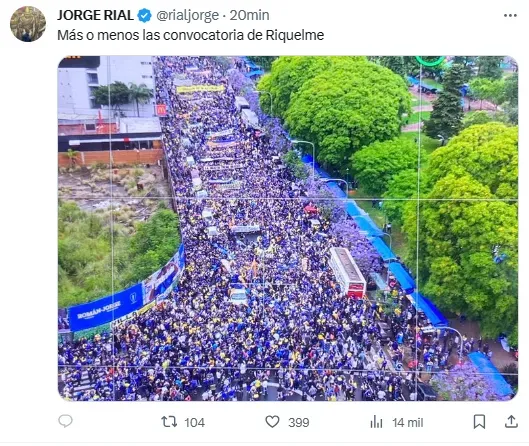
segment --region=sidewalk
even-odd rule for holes
[[[514,357],[513,354],[504,350],[500,342],[492,339],[484,339],[483,344],[487,343],[493,353],[492,358],[492,363],[497,367],[500,372],[506,366],[517,362]],[[461,335],[465,335],[469,338],[479,339],[480,334],[479,325],[477,322],[469,321],[462,322],[458,319],[449,319],[450,326],[460,331]],[[477,342],[476,344],[475,343],[477,349]]]

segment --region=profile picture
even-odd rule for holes
[[[35,7],[29,6],[25,6],[16,10],[12,15],[10,24],[13,35],[22,42],[32,42],[38,40],[44,32],[46,27],[46,21],[42,12]]]

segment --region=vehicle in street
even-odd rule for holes
[[[377,323],[379,330],[379,337],[380,341],[383,345],[388,343],[391,342],[392,336],[392,332],[391,327],[386,323],[381,321]]]
[[[417,383],[417,400],[420,401],[435,401],[437,400],[438,396],[436,392],[433,387],[427,384],[418,382],[420,383]]]
[[[334,247],[330,249],[330,257],[329,264],[340,286],[343,293],[352,298],[361,299],[365,296],[367,286],[366,281],[348,250],[342,247]]]

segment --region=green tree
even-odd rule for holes
[[[328,57],[288,57],[284,56],[279,58],[273,62],[271,72],[262,77],[257,86],[259,90],[270,92],[273,98],[273,109],[276,116],[283,117],[290,103],[291,95],[298,91],[305,81],[312,78],[329,67],[332,60]],[[268,114],[270,105],[266,100],[269,98],[260,97],[260,103],[263,110]]]
[[[490,112],[481,110],[483,111],[477,111],[465,114],[462,123],[463,130],[471,126],[476,125],[486,124],[491,122],[495,122],[506,123],[509,121],[508,117],[505,113],[501,112]]]
[[[496,80],[491,82],[488,93],[488,99],[494,104],[496,109],[501,104],[505,101],[505,83],[503,79],[499,79],[501,80]]]
[[[418,146],[413,141],[399,138],[386,141],[373,143],[356,152],[351,158],[352,167],[356,178],[362,186],[365,192],[374,196],[379,197],[387,191],[389,182],[393,176],[397,175],[403,171],[407,171],[413,169],[417,170],[419,157]]]
[[[499,80],[490,80],[492,79],[478,77],[472,80],[470,84],[471,92],[473,96],[481,101],[480,109],[482,109],[483,100],[488,100],[493,103],[496,107],[505,101],[506,95],[506,88],[505,81],[501,79]]]
[[[507,126],[501,123],[493,122],[488,124],[470,126],[452,139],[447,146],[439,148],[431,154],[429,159],[427,179],[432,186],[447,175],[452,174],[458,177],[469,175],[487,190],[493,197],[501,199],[516,199],[518,195],[518,128]]]
[[[129,83],[129,102],[136,103],[137,112],[137,116],[140,117],[139,104],[145,104],[149,102],[153,97],[153,91],[147,87],[147,85],[143,83],[138,85],[134,83]]]
[[[411,69],[412,65],[409,56],[383,56],[375,58],[378,63],[383,66],[389,69],[395,73],[406,79]]]
[[[508,118],[511,123],[516,124],[518,123],[518,73],[516,72],[509,76],[505,80],[505,85],[504,98],[506,102],[503,107]]]
[[[301,160],[295,150],[291,150],[284,154],[282,158],[283,162],[296,178],[301,179],[305,179],[309,176],[306,168],[304,164]]]
[[[427,200],[406,203],[402,211],[404,231],[408,237],[410,262],[418,261],[420,282],[424,293],[432,298],[444,310],[463,313],[479,322],[483,336],[496,336],[501,332],[512,332],[517,320],[518,278],[518,207],[516,202],[503,200],[517,198],[517,183],[518,161],[517,155],[518,129],[494,122],[489,124],[475,125],[464,130],[450,141],[446,147],[438,149],[430,156],[426,170],[427,193],[423,196]],[[495,246],[504,257],[503,261],[497,262],[493,253]]]
[[[401,225],[403,221],[403,213],[404,207],[408,200],[416,199],[419,186],[421,195],[426,193],[425,185],[426,185],[424,170],[421,170],[421,181],[419,185],[418,180],[417,168],[413,169],[402,170],[398,173],[392,176],[387,185],[387,190],[382,196],[384,200],[384,211],[389,221]]]
[[[99,105],[108,106],[115,110],[121,110],[121,106],[128,104],[130,100],[130,95],[129,88],[122,82],[116,81],[109,85],[102,85],[94,89],[93,94],[95,103]]]
[[[74,202],[60,202],[59,207],[58,221],[59,232],[58,251],[59,273],[59,304],[61,308],[88,301],[109,294],[112,289],[111,258],[111,242],[109,234],[109,220],[105,222],[101,216],[83,211]]]
[[[111,225],[110,214],[91,213],[84,211],[74,202],[60,202],[58,216],[59,239],[58,244],[58,260],[59,264],[58,275],[59,307],[63,308],[97,299],[108,295],[113,291],[118,291],[144,279],[165,264],[177,251],[179,240],[178,221],[176,215],[171,211],[164,209],[157,211],[147,222],[138,224],[138,232],[131,237],[124,227],[115,222]]]
[[[419,224],[420,228],[419,245],[421,271],[427,270],[427,274],[422,279],[424,294],[432,297],[443,309],[466,314],[471,318],[480,321],[482,333],[486,336],[497,336],[500,332],[510,330],[518,320],[517,313],[517,206],[501,201],[463,201],[455,200],[423,202],[420,207]],[[501,252],[508,257],[503,263],[498,264],[494,261],[492,250],[495,245],[501,246]],[[451,177],[442,181],[444,186],[449,186],[451,181],[456,182],[459,188],[465,179]],[[470,184],[474,181],[466,177]]]
[[[472,97],[480,101],[480,111],[483,105],[483,101],[489,98],[490,94],[490,90],[492,82],[489,78],[479,77],[474,79],[470,83],[470,88]]]
[[[507,102],[512,105],[518,105],[518,89],[519,91],[518,82],[518,73],[514,73],[505,79],[505,85],[504,83],[505,88],[504,97]]]
[[[294,56],[296,57],[282,56],[272,62],[271,72],[262,77],[258,84],[257,89],[270,92],[273,98],[273,107],[274,115],[283,118],[293,96],[302,86],[306,81],[313,78],[324,71],[330,68],[333,63],[343,60],[350,61],[365,61],[364,57],[332,57],[328,56],[322,57]],[[260,98],[260,103],[263,110],[268,114],[270,105],[268,95],[262,95]]]
[[[465,71],[465,79],[464,77],[465,82],[467,82],[471,79],[472,75],[472,67],[476,64],[477,58],[478,57],[466,56],[455,56],[453,60],[453,63],[462,65],[464,67]]]
[[[440,136],[447,139],[458,133],[461,127],[461,121],[463,117],[463,111],[461,103],[461,94],[460,90],[464,83],[465,71],[464,66],[453,64],[447,71],[444,76],[443,89],[439,94],[437,99],[433,105],[433,110],[428,121],[425,122],[424,127],[425,133],[432,138],[437,138]]]
[[[130,254],[133,259],[131,275],[129,280],[132,282],[137,282],[146,278],[147,276],[161,267],[173,256],[177,249],[180,242],[178,219],[175,213],[170,210],[165,209],[156,212],[149,221],[137,224],[135,233],[130,242]]]
[[[355,150],[377,141],[382,141],[394,138],[400,133],[401,113],[410,111],[410,98],[405,81],[390,70],[370,62],[347,59],[333,62],[333,68],[322,72],[317,76],[304,82],[303,86],[292,96],[288,109],[285,115],[285,122],[292,136],[312,142],[317,146],[317,159],[326,166],[343,171],[347,161]]]
[[[508,103],[505,107],[505,111],[506,115],[507,116],[510,123],[514,124],[518,124],[518,106],[512,106]]]
[[[478,69],[478,76],[493,79],[501,79],[503,72],[500,65],[504,57],[492,56],[480,56],[477,61]]]

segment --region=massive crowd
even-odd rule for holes
[[[448,341],[436,332],[427,335],[416,329],[416,315],[396,281],[391,279],[388,299],[395,304],[390,311],[366,300],[356,300],[343,296],[328,263],[329,249],[334,246],[351,247],[348,239],[331,230],[333,214],[307,212],[306,207],[319,209],[319,201],[310,195],[306,181],[298,180],[277,161],[282,152],[271,144],[267,133],[248,125],[236,108],[234,91],[212,58],[160,57],[155,59],[156,100],[168,104],[168,116],[162,120],[163,138],[186,255],[186,269],[177,289],[160,304],[125,321],[114,322],[112,333],[59,344],[60,391],[64,397],[77,400],[288,400],[400,400],[409,395],[417,376],[404,371],[410,367],[428,372],[448,366]],[[190,82],[194,85],[224,85],[224,91],[177,94],[175,86]],[[230,300],[231,289],[247,289],[247,304],[237,305]],[[196,169],[207,197],[198,194],[190,175]],[[403,364],[408,346],[418,360],[413,364]],[[239,226],[259,227],[243,235],[233,232]],[[381,321],[389,326],[393,334],[388,340],[382,333]],[[319,225],[311,223],[316,215]]]

